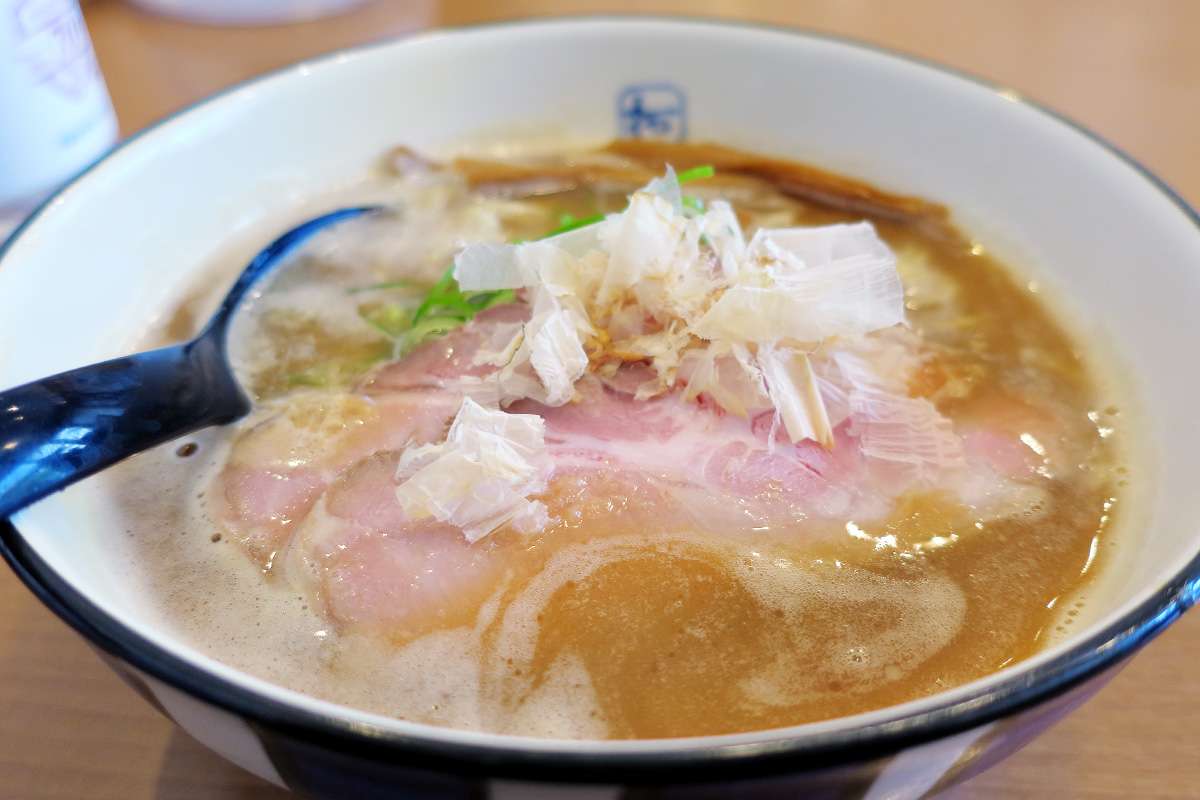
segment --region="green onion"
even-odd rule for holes
[[[605,218],[605,214],[596,214],[585,217],[575,218],[565,214],[560,220],[560,225],[540,238],[549,238],[600,222]]]
[[[511,289],[486,292],[463,292],[453,277],[452,264],[428,292],[411,316],[399,306],[384,306],[364,318],[375,327],[399,342],[397,348],[400,354],[406,353],[421,343],[461,326],[485,309],[515,300],[515,292]],[[577,218],[570,214],[562,214],[559,219],[559,225],[540,238],[545,239],[598,223],[606,217],[602,213]],[[702,165],[683,171],[676,176],[680,184],[712,177],[716,173],[713,165]],[[412,284],[405,281],[393,281],[353,290],[364,291],[371,289],[412,288]],[[700,212],[704,211],[704,203],[699,197],[683,196],[684,207]]]
[[[328,362],[322,362],[310,366],[298,372],[289,374],[286,379],[288,387],[296,387],[327,388],[337,383],[339,379],[340,365]]]
[[[292,388],[299,387],[324,388],[347,385],[369,369],[382,358],[387,358],[386,353],[341,358],[339,359],[330,359],[312,364],[304,368],[286,375],[285,380],[288,387]]]
[[[403,334],[412,324],[412,315],[408,309],[396,304],[387,304],[373,307],[360,307],[359,314],[362,319],[388,337],[395,338]]]
[[[497,305],[514,302],[516,298],[515,290],[509,289],[487,292],[481,292],[469,293],[466,295],[468,303],[478,312],[485,310]]]
[[[715,168],[711,165],[701,165],[686,170],[677,174],[677,181],[680,185],[696,180],[710,178],[715,175]]]
[[[305,370],[305,371],[288,375],[286,379],[288,387],[292,388],[299,387],[324,388],[329,385],[329,376],[313,370]]]
[[[409,280],[394,280],[363,286],[351,287],[346,290],[348,294],[353,294],[371,291],[399,289],[419,289],[423,288],[421,283]]]
[[[412,320],[414,324],[418,322],[433,310],[443,306],[455,294],[461,294],[453,277],[453,265],[451,265],[429,291],[425,298],[415,311]]]
[[[465,320],[458,317],[451,317],[435,316],[426,318],[413,324],[411,328],[400,337],[397,346],[397,355],[402,356],[426,341],[443,335],[465,324]]]

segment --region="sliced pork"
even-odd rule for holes
[[[485,379],[492,367],[481,367],[467,356],[519,313],[488,315],[402,361],[383,367],[357,392],[317,394],[267,417],[240,436],[220,480],[226,500],[224,522],[255,558],[265,560],[286,549],[283,570],[288,579],[305,588],[338,624],[398,630],[431,619],[463,621],[516,570],[533,569],[543,556],[526,552],[595,536],[703,531],[725,537],[842,535],[846,520],[866,528],[887,518],[905,493],[929,488],[909,466],[867,457],[856,432],[864,426],[851,409],[837,425],[832,449],[807,440],[792,444],[765,413],[743,419],[700,400],[686,400],[682,390],[645,401],[590,377],[580,382],[576,400],[555,408],[524,400],[510,405],[508,413],[538,415],[545,423],[545,448],[554,466],[550,485],[536,499],[546,505],[549,523],[533,536],[504,527],[483,541],[469,543],[459,527],[432,519],[409,520],[397,498],[397,464],[404,449],[441,440],[463,401],[462,378]],[[974,425],[963,437],[964,463],[943,475],[941,487],[981,519],[1019,514],[1038,504],[1043,494],[1031,481],[1037,460],[1013,432],[1035,413],[1025,405],[1009,407],[1000,431]]]

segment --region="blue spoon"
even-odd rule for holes
[[[296,226],[272,242],[249,263],[200,334],[192,341],[72,370],[0,392],[0,521],[37,501],[127,457],[202,428],[233,422],[250,412],[251,402],[239,385],[228,360],[226,343],[229,324],[250,288],[299,245],[332,224],[378,210],[376,206],[336,210]]]

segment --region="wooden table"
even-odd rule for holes
[[[982,4],[948,0],[910,0],[902,4],[863,0],[630,2],[513,2],[409,0],[373,3],[341,18],[280,28],[220,29],[189,26],[147,16],[113,0],[85,4],[91,32],[125,133],[133,132],[170,111],[237,80],[326,50],[433,26],[535,14],[643,10],[749,18],[840,33],[924,56],[986,77],[1052,105],[1108,137],[1172,183],[1191,203],[1200,205],[1200,46],[1200,3],[1188,0],[1137,3],[1027,0]],[[111,798],[276,798],[283,794],[220,760],[159,717],[103,667],[83,643],[36,602],[6,570],[0,569],[0,798],[7,800]],[[1200,612],[1171,628],[1092,702],[1015,757],[949,795],[957,800],[992,798],[1200,798]]]

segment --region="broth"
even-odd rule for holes
[[[1087,361],[1031,285],[955,231],[942,208],[808,168],[716,147],[617,142],[603,150],[504,162],[463,160],[442,169],[401,150],[389,157],[383,184],[394,186],[405,211],[399,218],[352,224],[316,243],[239,319],[237,359],[259,406],[245,423],[194,437],[197,453],[165,447],[122,464],[108,479],[130,509],[131,557],[170,625],[195,646],[240,669],[318,697],[417,722],[515,734],[575,738],[657,738],[767,729],[860,713],[961,685],[1028,657],[1066,627],[1097,569],[1125,485],[1119,408],[1102,395]],[[447,414],[433,415],[428,434],[413,420],[440,402],[438,393],[391,393],[387,363],[404,346],[409,359],[423,358],[454,336],[407,346],[404,323],[463,241],[537,238],[562,220],[624,209],[627,195],[670,163],[679,169],[714,163],[717,176],[686,188],[704,201],[730,198],[746,231],[868,220],[897,255],[908,318],[921,359],[907,379],[907,394],[933,402],[972,452],[983,451],[1002,478],[963,489],[912,483],[894,496],[859,489],[841,516],[838,474],[849,439],[805,457],[824,481],[811,504],[789,486],[792,473],[772,472],[738,499],[754,461],[742,460],[719,475],[732,500],[714,503],[701,488],[668,475],[687,442],[719,444],[734,415],[705,420],[703,433],[652,434],[656,416],[686,413],[669,398],[600,417],[626,430],[586,437],[607,447],[603,469],[558,466],[539,498],[550,520],[530,533],[506,523],[469,546],[444,522],[397,528],[374,503],[390,494],[401,450],[444,437]],[[300,472],[278,466],[267,489],[237,501],[259,455],[335,474],[298,500],[264,516],[245,505],[266,492],[296,487]],[[554,430],[567,430],[593,401],[578,394],[573,404],[540,411]],[[184,306],[171,333],[179,335],[199,314]],[[458,358],[447,344],[433,368]],[[644,465],[634,475],[622,467],[630,458]]]

